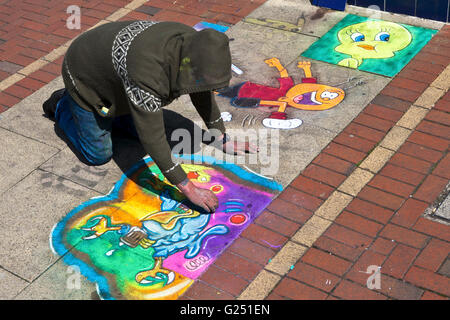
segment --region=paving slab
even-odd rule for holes
[[[317,38],[296,33],[279,30],[268,27],[255,25],[243,22],[239,22],[226,32],[229,38],[234,39],[230,43],[230,47],[233,63],[244,72],[241,76],[234,74],[231,84],[234,84],[248,80],[259,83],[263,80],[265,85],[278,85],[276,79],[277,75],[277,71],[264,63],[264,60],[274,57],[279,58],[283,65],[286,67],[302,52],[306,50]],[[272,79],[270,83],[266,83],[268,79]]]
[[[83,276],[78,275],[79,269],[75,266],[69,266],[60,259],[49,268],[17,295],[13,298],[17,300],[95,300],[99,299],[98,297],[96,285],[88,280]]]
[[[0,158],[0,194],[8,189],[32,172],[37,167],[59,151],[55,148],[50,146],[7,130],[0,128],[0,143],[1,147]]]
[[[53,227],[65,214],[85,200],[101,194],[53,174],[39,170],[35,170],[24,179],[5,192],[0,195],[0,223],[3,231],[0,237],[2,245],[0,249],[0,266],[28,281],[32,281],[59,258],[53,254],[49,244],[49,236]]]
[[[113,137],[113,159],[109,162],[103,165],[97,166],[92,166],[81,162],[71,148],[66,147],[53,157],[40,166],[39,168],[47,172],[51,172],[57,175],[103,194],[107,194],[124,173],[132,166],[146,155],[139,141],[123,138],[117,138]]]
[[[346,12],[327,9],[311,5],[310,0],[269,0],[246,17],[249,18],[269,19],[287,22],[295,25],[299,24],[299,19],[303,19],[304,22],[300,32],[304,34],[319,37],[326,33],[331,27],[348,14]]]
[[[64,87],[62,77],[58,77],[14,106],[14,107],[1,114],[0,121],[0,127],[36,140],[59,149],[63,148],[68,145],[63,140],[59,138],[55,130],[55,123],[49,119],[45,117],[42,108],[43,101],[46,101],[55,90],[60,89]]]
[[[11,300],[22,290],[29,284],[28,282],[5,270],[0,268],[0,300]]]

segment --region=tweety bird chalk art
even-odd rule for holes
[[[375,73],[391,77],[395,76],[427,43],[437,31],[432,29],[391,22],[348,14],[322,37],[311,45],[301,56],[330,63],[337,65]]]

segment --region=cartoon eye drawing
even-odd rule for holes
[[[362,33],[356,32],[351,35],[351,39],[355,42],[360,42],[365,40],[365,37]]]
[[[326,91],[325,91],[321,94],[321,98],[323,99],[327,99],[331,100],[337,97],[338,97],[338,93]]]
[[[374,40],[377,41],[387,41],[385,42],[389,41],[390,37],[390,34],[386,32],[381,32],[376,35]]]
[[[392,22],[371,20],[346,26],[338,31],[338,39],[340,44],[334,48],[335,51],[341,53],[349,55],[350,57],[344,58],[337,63],[339,65],[351,68],[357,68],[367,59],[381,59],[394,58],[396,52],[403,50],[411,44],[412,40],[412,34],[405,26]]]

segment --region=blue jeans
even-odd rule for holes
[[[127,115],[114,118],[105,118],[100,116],[95,112],[88,111],[80,107],[71,97],[66,90],[63,96],[59,101],[56,108],[55,117],[58,126],[63,130],[67,137],[73,145],[84,157],[90,164],[99,165],[106,163],[112,158],[113,152],[112,148],[111,131],[117,129],[125,132],[138,139],[138,137],[131,115]]]

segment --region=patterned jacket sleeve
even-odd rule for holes
[[[179,164],[174,163],[172,159],[171,151],[165,132],[162,108],[155,111],[148,111],[143,108],[133,104],[131,107],[131,114],[140,140],[143,146],[144,150],[148,153],[164,175],[174,186],[188,177]]]

